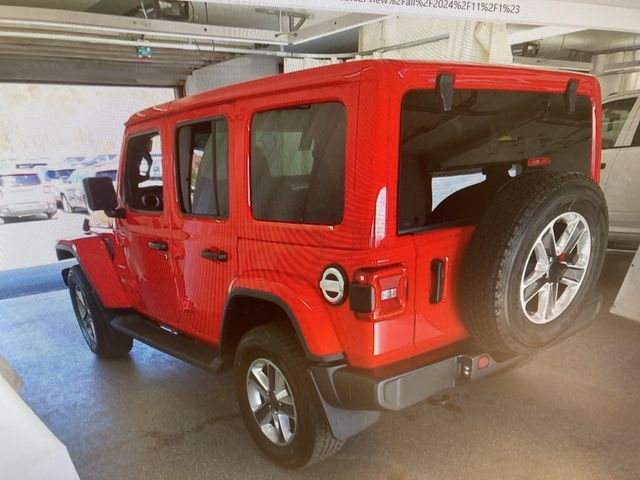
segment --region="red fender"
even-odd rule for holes
[[[235,278],[229,290],[232,293],[239,290],[249,290],[263,293],[277,298],[287,306],[293,317],[290,321],[295,322],[294,327],[303,340],[308,353],[315,357],[331,357],[336,355],[340,356],[344,350],[336,334],[333,324],[324,304],[320,301],[316,302],[310,301],[318,292],[295,291],[286,285],[292,282],[279,282],[272,279],[252,278]],[[303,290],[311,288],[298,281],[299,288]]]
[[[108,308],[119,309],[132,307],[126,296],[120,279],[117,274],[111,258],[112,254],[107,246],[109,239],[96,235],[89,235],[69,240],[59,240],[56,244],[56,252],[59,260],[75,257],[103,305]]]

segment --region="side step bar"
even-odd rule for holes
[[[214,372],[218,371],[221,362],[216,348],[205,345],[180,334],[161,327],[155,323],[148,320],[142,316],[134,313],[114,317],[111,321],[112,328],[172,356],[195,366]]]

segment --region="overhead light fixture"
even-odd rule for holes
[[[170,0],[153,0],[153,9],[157,19],[161,19],[183,21],[187,21],[189,17],[188,6],[188,1]]]
[[[140,5],[127,14],[131,16],[142,17],[146,19],[157,19],[164,20],[183,21],[187,22],[189,19],[189,2],[178,0],[140,0]]]

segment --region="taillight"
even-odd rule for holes
[[[373,321],[388,319],[403,312],[407,303],[408,287],[407,268],[401,265],[371,269],[362,269],[355,272],[353,282],[350,288],[350,307],[359,317]]]

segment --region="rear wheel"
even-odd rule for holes
[[[315,387],[309,374],[306,358],[293,332],[284,325],[275,323],[258,327],[245,334],[238,347],[234,363],[234,383],[244,423],[253,439],[262,452],[274,462],[288,468],[299,468],[319,461],[337,452],[344,443],[333,436]]]
[[[68,286],[75,314],[83,336],[88,346],[98,357],[111,358],[125,355],[131,350],[133,342],[132,338],[113,330],[109,324],[109,316],[98,300],[84,274],[79,266],[73,266],[70,271],[68,277]]]
[[[553,341],[572,325],[579,313],[581,302],[593,288],[602,268],[607,241],[608,224],[606,203],[599,187],[585,175],[565,172],[537,172],[518,177],[505,185],[480,220],[469,245],[463,273],[461,295],[464,306],[464,321],[471,335],[485,348],[523,354],[531,353]]]

